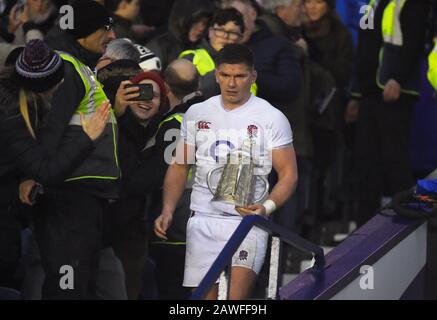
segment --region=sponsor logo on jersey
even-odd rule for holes
[[[209,130],[210,128],[211,122],[205,121],[198,121],[197,124],[197,129],[200,130]]]

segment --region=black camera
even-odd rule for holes
[[[153,100],[154,96],[153,89],[153,85],[151,84],[129,84],[124,87],[128,88],[133,87],[139,88],[138,89],[140,95],[139,96],[135,98],[129,99],[129,101],[148,101]]]
[[[43,186],[37,184],[33,186],[29,194],[29,200],[32,204],[35,203],[38,197],[39,196],[43,194],[44,192]]]

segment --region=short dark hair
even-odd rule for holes
[[[220,26],[227,24],[229,22],[233,22],[238,26],[240,27],[241,33],[244,33],[245,27],[243,17],[241,13],[239,11],[232,7],[224,9],[219,9],[215,11],[210,25],[212,27],[216,24]]]
[[[199,72],[193,72],[193,79],[184,79],[180,77],[176,69],[170,64],[165,70],[163,76],[165,81],[169,87],[171,91],[177,98],[181,99],[187,95],[196,91],[199,90]]]
[[[247,46],[243,44],[227,44],[219,51],[217,56],[216,63],[217,67],[223,64],[239,64],[243,63],[251,69],[254,67],[254,59],[253,54]]]

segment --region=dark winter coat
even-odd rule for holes
[[[257,72],[257,79],[258,91],[257,96],[266,100],[282,111],[286,109],[290,102],[297,97],[301,86],[300,69],[297,55],[295,49],[286,38],[275,35],[271,32],[263,21],[257,21],[257,29],[252,35],[247,44],[252,51],[254,55],[255,68]]]
[[[303,157],[311,157],[313,154],[313,147],[311,129],[312,114],[310,108],[311,102],[310,81],[311,79],[310,62],[305,52],[293,43],[300,38],[301,33],[299,28],[289,28],[278,16],[271,14],[262,15],[260,19],[265,22],[273,33],[287,38],[294,49],[299,62],[299,69],[301,84],[297,97],[292,101],[288,103],[286,108],[282,109],[288,119],[292,127],[293,133],[293,145],[297,155]]]
[[[421,58],[423,54],[427,24],[430,6],[428,0],[410,0],[405,2],[401,12],[400,19],[401,28],[403,36],[403,43],[398,60],[393,58],[391,62],[396,65],[386,69],[392,70],[391,74],[387,74],[387,78],[395,79],[403,88],[405,83],[409,82],[416,77],[420,69]],[[376,8],[374,16],[374,29],[361,29],[359,32],[359,38],[356,58],[354,72],[352,92],[357,97],[362,94],[380,93],[381,89],[376,85],[376,76],[378,67],[380,67],[379,60],[380,50],[383,44],[381,29],[382,17],[389,0],[381,0]]]
[[[174,3],[169,19],[168,31],[165,33],[158,36],[147,43],[147,47],[159,57],[161,61],[163,70],[165,69],[170,62],[177,58],[182,51],[195,48],[198,43],[191,43],[188,38],[189,31],[194,22],[201,17],[210,17],[212,13],[212,6],[210,1],[200,0],[179,0]]]
[[[40,140],[47,150],[54,153],[61,146],[65,144],[72,144],[74,147],[75,141],[82,130],[78,130],[77,126],[70,126],[69,123],[85,94],[85,87],[80,76],[71,62],[64,61],[65,71],[64,80],[55,93],[52,99],[52,108],[47,121],[47,128],[41,132]],[[118,189],[115,180],[99,179],[80,179],[68,182],[68,185],[72,188],[79,188],[83,191],[91,193],[95,196],[112,199],[118,197]],[[107,139],[108,137],[102,135],[102,138]],[[97,143],[101,142],[103,140],[97,140]],[[93,159],[98,160],[98,158]]]
[[[86,133],[82,131],[78,131],[74,144],[60,144],[55,150],[49,151],[43,146],[38,138],[40,131],[36,124],[38,118],[40,123],[45,116],[46,110],[40,107],[37,114],[34,105],[29,104],[29,115],[38,139],[35,141],[29,132],[27,127],[19,110],[18,95],[19,90],[17,86],[12,86],[7,82],[0,83],[0,147],[2,151],[0,158],[0,185],[11,184],[15,190],[11,190],[10,196],[15,197],[18,192],[18,183],[21,176],[31,177],[45,186],[58,186],[63,183],[64,179],[74,171],[94,149],[94,145]]]
[[[127,234],[132,232],[131,236],[145,236],[146,232],[146,190],[141,189],[141,186],[133,185],[130,181],[139,175],[139,170],[148,159],[154,156],[154,145],[144,150],[148,142],[153,139],[158,127],[159,120],[159,116],[155,116],[145,127],[141,125],[132,113],[127,107],[125,114],[118,119],[119,133],[119,162],[122,175],[120,182],[120,192],[119,199],[111,205],[109,215],[111,221],[110,226],[111,233],[110,237],[115,245],[123,242],[131,237]],[[147,181],[153,180],[151,176],[141,176]]]
[[[70,54],[78,59],[93,70],[96,66],[97,62],[101,55],[90,51],[81,46],[72,36],[65,32],[59,29],[59,26],[55,26],[48,34],[44,41],[49,45],[49,47],[55,50],[62,51]]]
[[[354,54],[352,36],[334,13],[327,13],[321,20],[306,26],[305,30],[305,34],[309,49],[309,55],[311,59],[330,72],[335,80],[337,87],[337,91],[341,97],[346,96],[348,91],[351,77]]]
[[[316,63],[319,70],[315,73],[320,74],[320,78],[325,77],[329,80],[333,78],[333,85],[336,91],[323,115],[317,119],[316,126],[324,129],[333,130],[338,133],[342,130],[344,109],[348,98],[351,79],[353,60],[354,57],[352,37],[349,32],[339,19],[335,13],[331,11],[318,21],[305,25],[304,35],[308,45],[309,58]],[[323,82],[318,84],[323,86]],[[321,89],[314,88],[317,91]]]

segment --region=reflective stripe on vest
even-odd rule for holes
[[[379,77],[380,77],[380,69],[381,64],[384,59],[384,48],[380,48],[382,49],[379,52],[379,62],[380,66],[378,68],[376,76],[376,83],[377,85],[380,89],[384,90],[385,86],[386,85],[382,84]],[[415,90],[410,90],[403,88],[401,88],[401,92],[404,93],[417,96],[419,95],[419,92]]]
[[[86,117],[90,117],[96,110],[107,98],[99,82],[96,80],[94,75],[90,68],[72,56],[65,53],[60,53],[61,57],[66,60],[73,64],[81,79],[85,87],[86,92],[84,97],[81,101],[72,118],[71,119],[69,124],[74,125],[81,125],[80,117],[80,113],[83,113]]]
[[[193,54],[193,59],[192,63],[197,67],[198,73],[202,76],[214,70],[216,66],[214,61],[206,49],[198,49],[194,50],[187,50],[182,52],[178,57],[181,58],[188,55]],[[256,97],[258,89],[256,82],[251,86],[250,91]]]
[[[73,125],[82,126],[80,116],[81,112],[85,118],[90,118],[101,105],[104,101],[108,100],[100,84],[96,79],[90,68],[74,57],[64,52],[59,52],[62,59],[71,63],[79,75],[85,88],[85,94],[84,96],[69,122],[69,125]],[[115,165],[118,171],[119,165],[117,153],[117,134],[116,119],[113,110],[110,108],[110,116],[108,120],[107,129],[112,136],[113,154]],[[115,180],[119,178],[119,174],[115,175],[82,175],[68,178],[64,181],[71,181],[83,179],[98,179]]]
[[[383,90],[386,82],[389,80],[396,67],[396,63],[398,62],[399,52],[403,44],[403,38],[400,21],[400,16],[406,2],[406,0],[391,0],[384,9],[381,27],[384,41],[379,53],[379,64],[376,76],[376,83],[379,88]],[[404,84],[401,89],[401,92],[406,94],[418,96],[417,86],[414,79],[416,75],[413,74],[411,79]]]
[[[403,37],[400,22],[400,14],[403,7],[406,1],[407,0],[391,0],[384,10],[382,21],[382,35],[385,43],[389,43],[398,46],[403,46]]]
[[[168,117],[159,123],[159,128],[165,123],[170,121],[174,119],[180,123],[181,124],[182,124],[183,118],[183,114],[181,113],[176,113]]]
[[[168,245],[186,245],[186,242],[174,242],[162,240],[160,241],[155,241],[151,242],[151,244]]]
[[[250,89],[250,92],[254,95],[256,96],[257,94],[258,89],[256,81],[255,83],[253,83]]]
[[[434,50],[430,53],[428,60],[429,64],[428,72],[427,76],[429,81],[435,90],[437,91],[437,40],[435,40]]]

